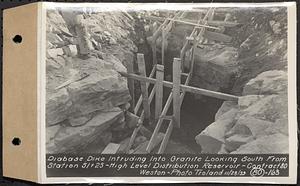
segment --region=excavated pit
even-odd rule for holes
[[[110,143],[118,143],[124,148],[116,153],[122,153],[137,123],[137,120],[128,121],[130,96],[126,77],[121,77],[120,72],[126,73],[126,68],[133,64],[134,72],[138,72],[136,57],[136,53],[144,53],[147,75],[153,69],[152,53],[148,38],[153,34],[153,29],[149,31],[149,25],[154,24],[136,13],[130,14],[102,12],[82,15],[78,13],[59,11],[49,11],[47,15],[47,105],[47,153],[86,152],[99,153]],[[227,115],[231,125],[227,128],[222,126],[226,122],[216,116],[227,112],[244,114],[243,109],[253,115],[256,123],[264,123],[260,115],[277,125],[277,119],[285,122],[286,118],[278,106],[284,107],[286,102],[282,101],[285,95],[284,89],[287,81],[285,75],[287,67],[286,28],[286,10],[277,8],[268,10],[258,9],[254,11],[250,9],[220,9],[216,11],[215,17],[217,21],[223,21],[229,11],[231,15],[231,22],[242,23],[226,30],[222,33],[232,38],[231,42],[206,41],[203,45],[198,46],[195,52],[195,65],[189,85],[209,90],[241,96],[244,105],[231,104],[226,101],[204,96],[186,93],[181,108],[181,128],[174,128],[165,153],[229,153],[233,152],[239,148],[235,144],[250,144],[256,137],[250,135],[242,139],[239,134],[233,131],[232,136],[226,136],[237,122],[234,115]],[[185,39],[191,32],[194,27],[182,24],[177,24],[171,29],[165,52],[164,80],[172,81],[172,64],[174,57],[178,58]],[[285,131],[278,133],[273,131],[263,135],[267,141],[282,143],[287,138]],[[275,116],[267,119],[268,113],[256,113],[251,107],[254,97],[264,110],[275,112]],[[133,148],[146,143],[150,136],[140,132],[136,140]],[[135,80],[135,101],[137,102],[141,92],[139,82]],[[161,65],[161,38],[158,44],[157,60]],[[164,105],[171,89],[164,87]],[[214,145],[212,140],[204,143],[203,139],[214,138],[220,144]],[[213,129],[208,134],[202,132],[213,125]],[[146,126],[152,132],[156,123]],[[167,126],[164,122],[160,131],[165,132]],[[218,146],[227,144],[227,149],[221,150]],[[185,18],[191,19],[195,17],[193,12]],[[76,79],[71,84],[63,85],[71,79]],[[151,112],[153,118],[155,107],[152,103]],[[168,15],[163,12],[159,17],[163,19]],[[172,105],[167,114],[172,116]],[[210,149],[210,145],[218,149]],[[276,141],[277,137],[284,140]],[[266,99],[259,100],[265,95]],[[100,91],[104,89],[112,92]]]
[[[276,30],[268,25],[275,21],[271,19],[274,12],[279,12],[275,19],[280,20],[284,19],[284,9],[276,9],[264,12],[261,10],[252,11],[251,9],[237,10],[228,10],[227,8],[226,12],[230,14],[230,21],[242,23],[236,27],[226,28],[223,33],[233,38],[230,42],[209,42],[196,50],[195,65],[189,85],[214,91],[226,93],[241,96],[246,83],[260,73],[270,70],[282,70],[286,64],[279,60],[273,60],[279,56],[284,56],[286,51],[283,41],[279,44],[284,35],[280,38],[275,34]],[[202,153],[201,145],[197,144],[196,136],[217,120],[216,115],[225,100],[222,100],[210,97],[186,93],[181,108],[181,127],[173,130],[166,153],[172,153],[177,152],[176,148],[182,146],[183,151],[187,153]],[[172,81],[172,63],[174,58],[179,56],[185,37],[189,35],[192,27],[178,24],[172,30],[167,42],[168,47],[165,51],[165,59],[164,72],[165,80]],[[221,13],[222,14],[215,13],[215,20],[222,21],[227,14]],[[170,89],[164,87],[164,103],[169,95]],[[139,48],[142,53],[147,52],[153,53],[146,39],[147,51]],[[161,64],[161,48],[157,48],[158,63]],[[152,55],[147,54],[147,62],[151,64],[152,60]],[[277,50],[279,54],[266,55],[268,52]],[[186,18],[193,19],[195,13],[189,13]],[[165,132],[167,126],[165,122],[160,132]],[[168,115],[172,115],[172,105],[169,110]],[[148,74],[153,64],[147,67]],[[253,31],[244,33],[244,29]],[[152,111],[154,111],[154,105],[152,105]],[[176,145],[171,145],[174,141]],[[160,47],[161,43],[156,46]]]

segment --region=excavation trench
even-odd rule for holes
[[[153,67],[152,51],[148,39],[170,14],[164,11],[160,12],[141,12],[129,14],[122,12],[95,12],[87,13],[59,10],[48,10],[47,14],[46,97],[46,144],[48,153],[107,153],[106,149],[113,153],[126,153],[125,149],[135,129],[141,113],[137,113],[132,122],[128,122],[128,110],[131,99],[128,89],[128,79],[121,77],[121,73],[125,73],[129,66],[134,66],[133,73],[138,73],[136,59],[137,53],[144,54],[146,70],[148,76]],[[221,28],[218,32],[208,29],[205,35],[195,49],[195,64],[189,86],[245,97],[248,104],[252,100],[244,95],[261,95],[261,90],[256,88],[263,85],[273,90],[265,90],[267,95],[274,94],[274,99],[268,99],[271,104],[263,104],[264,98],[258,102],[267,107],[262,110],[270,110],[274,113],[278,113],[278,118],[287,121],[276,108],[281,108],[286,102],[279,99],[286,87],[287,51],[286,40],[286,10],[277,8],[268,11],[264,8],[254,11],[248,7],[244,9],[221,8],[215,11],[213,23]],[[233,153],[238,148],[235,144],[251,143],[252,136],[244,138],[235,133],[235,138],[226,135],[232,128],[223,128],[215,124],[226,123],[219,117],[215,122],[215,113],[227,112],[227,108],[234,111],[226,118],[232,119],[231,124],[236,125],[234,114],[240,113],[235,103],[229,106],[223,110],[223,100],[187,93],[181,106],[181,127],[173,129],[172,134],[165,152],[171,153]],[[190,36],[195,26],[175,23],[171,29],[165,41],[164,80],[172,82],[172,65],[174,57],[178,58],[186,39],[193,40]],[[148,153],[144,150],[157,122],[152,125],[143,124],[148,128],[148,135],[140,131],[131,149],[135,152],[136,148],[143,147],[141,153]],[[204,14],[206,10],[191,12],[183,20],[195,22],[202,17],[199,13]],[[157,39],[157,62],[161,65],[161,48],[163,40],[160,35]],[[135,81],[134,98],[136,102],[140,95],[140,83]],[[164,105],[171,89],[164,87]],[[247,86],[251,79],[258,82],[264,81],[267,85],[259,83]],[[286,137],[278,134],[269,141],[275,141]],[[222,152],[221,143],[226,140],[233,144],[226,144]],[[150,21],[146,19],[148,13],[157,19]],[[167,124],[163,123],[160,132],[165,133]],[[153,118],[155,107],[152,100],[151,113]],[[173,115],[172,104],[167,115]],[[203,129],[213,129],[204,134]],[[226,22],[224,29],[220,22]],[[264,119],[270,117],[266,112]],[[253,114],[261,117],[263,113]],[[275,122],[272,114],[270,121]]]
[[[200,96],[192,93],[187,92],[182,103],[181,108],[181,127],[179,128],[174,127],[173,131],[166,149],[164,153],[201,153],[201,146],[196,143],[195,137],[205,129],[209,125],[214,122],[216,113],[224,101],[216,98],[204,96]],[[144,44],[137,44],[138,48],[138,53],[143,53],[145,57],[146,66],[147,74],[151,74],[150,73],[153,67],[152,60],[152,51],[150,45],[146,41],[145,37],[141,34],[140,37],[145,40]],[[168,50],[165,53],[164,80],[168,81],[172,81],[172,63],[174,58],[179,56],[180,51]],[[154,130],[156,123],[154,119],[155,105],[155,95],[151,105],[151,115],[152,125],[148,125],[145,122],[146,127],[152,131]],[[167,87],[164,87],[163,102],[163,108],[165,104],[170,93],[171,89]],[[139,84],[140,83],[136,82],[136,89],[135,93],[137,101],[140,95],[140,89]],[[165,133],[169,122],[164,121],[162,126],[159,132]],[[161,64],[161,53],[158,51],[157,56],[158,63]],[[142,33],[143,33],[142,26],[140,25],[135,29],[138,29],[137,33]],[[167,113],[167,115],[172,115],[172,104]],[[153,85],[149,85],[149,95],[151,90]],[[182,79],[182,84],[184,84],[184,79]],[[190,83],[189,85],[194,86]],[[191,81],[193,81],[193,77]]]

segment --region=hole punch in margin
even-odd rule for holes
[[[21,143],[21,139],[17,137],[14,137],[12,141],[12,144],[15,146],[19,146]]]
[[[13,42],[17,44],[21,43],[23,39],[21,35],[15,35],[12,40],[15,41]]]

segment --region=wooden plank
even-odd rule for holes
[[[203,37],[207,38],[207,39],[221,42],[225,42],[226,43],[231,42],[232,38],[232,37],[229,36],[221,33],[218,33],[209,31],[205,31],[203,35]]]
[[[135,96],[134,81],[133,79],[128,79],[128,86],[130,94],[132,99],[131,100],[131,105],[130,110],[133,111],[135,106]],[[127,72],[130,73],[134,73],[134,69],[133,62],[127,62]]]
[[[190,40],[187,40],[187,41],[182,48],[180,52],[180,58],[183,62],[184,60],[185,53],[189,46]]]
[[[173,21],[170,21],[167,25],[164,30],[166,35],[167,34],[171,31],[173,25]]]
[[[210,13],[207,19],[208,21],[212,21],[214,17],[215,11],[215,6]]]
[[[117,153],[119,148],[120,148],[120,144],[113,143],[109,143],[102,152],[102,154],[116,154]]]
[[[151,47],[152,45],[152,51],[153,65],[154,67],[157,63],[157,51],[156,44],[156,40],[153,42],[152,43]]]
[[[205,25],[203,24],[199,24],[191,22],[189,22],[181,20],[167,18],[168,20],[177,22],[190,25],[198,27],[208,28],[216,30],[220,30],[220,28],[212,26]]]
[[[135,107],[134,112],[136,114],[137,114],[139,110],[142,103],[142,95],[141,95],[138,100]],[[156,70],[156,66],[154,66],[149,76],[151,79],[154,75]],[[150,83],[146,82],[147,91],[148,91],[149,85],[149,84]]]
[[[186,76],[186,77],[190,74],[186,73],[181,73],[182,76]]]
[[[164,153],[165,150],[167,145],[173,129],[174,124],[172,123],[174,123],[172,119],[169,123],[168,127],[165,134],[160,147],[157,154],[161,154]]]
[[[197,41],[194,41],[193,44],[192,49],[190,55],[191,55],[190,58],[191,58],[189,66],[190,66],[190,73],[193,73],[194,66],[195,56],[195,50],[197,47]]]
[[[157,65],[156,76],[156,82],[155,87],[156,91],[155,98],[155,120],[159,120],[158,119],[160,116],[162,110],[163,94],[163,89],[164,71],[164,66],[160,65]]]
[[[194,87],[186,85],[180,85],[180,90],[188,92],[202,95],[219,99],[231,101],[238,101],[239,97],[237,96],[219,92],[209,90],[196,87]],[[121,75],[126,77],[134,79],[140,81],[144,81],[154,84],[156,83],[156,79],[150,78],[145,77],[134,74],[129,74],[122,72],[120,72]],[[163,81],[163,86],[170,88],[174,87],[173,86],[173,83],[168,81]]]
[[[173,93],[173,107],[174,123],[176,126],[176,127],[180,128],[180,93],[181,75],[181,60],[178,58],[174,58],[173,65],[173,87],[172,91]]]
[[[165,38],[166,35],[165,28],[162,28],[162,45],[161,49],[162,59],[161,59],[162,61],[162,65],[164,65],[165,59],[164,60],[165,56],[165,44],[166,36]]]
[[[150,117],[150,105],[148,99],[148,90],[145,82],[140,81],[141,90],[143,106],[145,116],[145,120],[149,121]],[[144,54],[138,53],[137,56],[138,67],[140,75],[146,77],[146,69],[145,65]]]
[[[207,24],[211,26],[219,26],[230,27],[234,27],[242,24],[240,23],[227,21],[223,21],[211,20],[212,21],[207,21]],[[163,22],[165,19],[165,18],[153,16],[147,16],[144,18],[155,21],[159,21]],[[197,23],[197,20],[187,19],[181,19],[179,20],[193,23]],[[201,20],[200,23],[204,24],[203,20],[202,22]],[[185,24],[183,23],[177,22],[180,24]]]
[[[171,116],[164,115],[159,118],[161,118],[165,120],[173,120],[173,115]]]

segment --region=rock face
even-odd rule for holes
[[[238,103],[236,103],[225,101],[215,116],[216,121],[208,126],[208,127],[195,138],[196,142],[201,146],[203,153],[233,153],[237,154],[250,153],[288,153],[288,106],[286,90],[287,84],[287,72],[283,71],[266,71],[250,81],[246,84],[243,93],[245,95],[240,97]]]
[[[108,128],[114,125],[120,125],[124,120],[124,116],[122,111],[118,108],[112,108],[114,109],[99,112],[95,113],[94,117],[85,124],[81,126],[76,127],[70,126],[63,126],[58,130],[52,129],[48,131],[53,131],[55,138],[54,136],[47,147],[48,153],[80,153],[85,152],[84,150],[90,143],[95,142],[100,146],[104,147],[109,143],[111,139],[111,135],[103,135],[109,132]]]
[[[133,42],[129,30],[133,32],[134,20],[120,12],[113,15],[111,12],[91,13],[86,13],[83,11],[67,11],[63,10],[47,10],[47,49],[46,72],[47,83],[46,86],[46,103],[47,149],[48,153],[96,152],[100,153],[104,148],[113,138],[112,134],[115,128],[119,128],[124,126],[124,111],[119,108],[128,103],[131,99],[127,85],[127,79],[119,74],[119,72],[127,72],[126,66],[134,61],[135,52],[137,52],[137,48]]]
[[[196,86],[207,89],[215,91],[229,90],[232,86],[232,82],[238,72],[238,63],[237,59],[238,55],[238,51],[233,47],[221,46],[217,44],[209,47],[205,47],[202,49],[198,49],[195,54],[195,63],[194,72],[195,76],[193,77],[193,81],[192,83]]]
[[[204,131],[197,135],[195,139],[205,153],[217,153],[221,154],[234,153],[284,153],[288,152],[288,124],[287,77],[287,32],[286,9],[276,9],[270,10],[268,14],[258,14],[256,13],[263,10],[257,9],[254,11],[250,9],[246,10],[232,11],[232,18],[243,24],[236,28],[225,28],[225,33],[232,37],[232,50],[228,47],[220,47],[218,49],[202,53],[198,52],[198,60],[195,64],[195,71],[198,71],[194,84],[211,90],[217,90],[240,96],[237,103],[225,101],[215,116],[215,121],[208,126]],[[229,126],[227,121],[222,116],[226,116],[232,109],[236,109],[236,115],[230,116],[231,122]],[[212,42],[212,47],[217,45]],[[202,46],[201,51],[206,50]]]
[[[254,79],[252,79],[245,85],[243,94],[245,95],[258,94],[271,94],[286,93],[287,89],[287,85],[285,82],[287,79],[287,73],[283,71],[275,70],[271,71],[267,71],[260,74]]]
[[[225,138],[226,132],[232,128],[234,124],[235,120],[235,117],[237,113],[237,109],[232,108],[217,119],[215,122],[211,124],[195,138],[197,143],[201,146],[203,154],[204,153],[214,153],[218,152],[221,148],[222,144],[226,143],[225,142]]]

